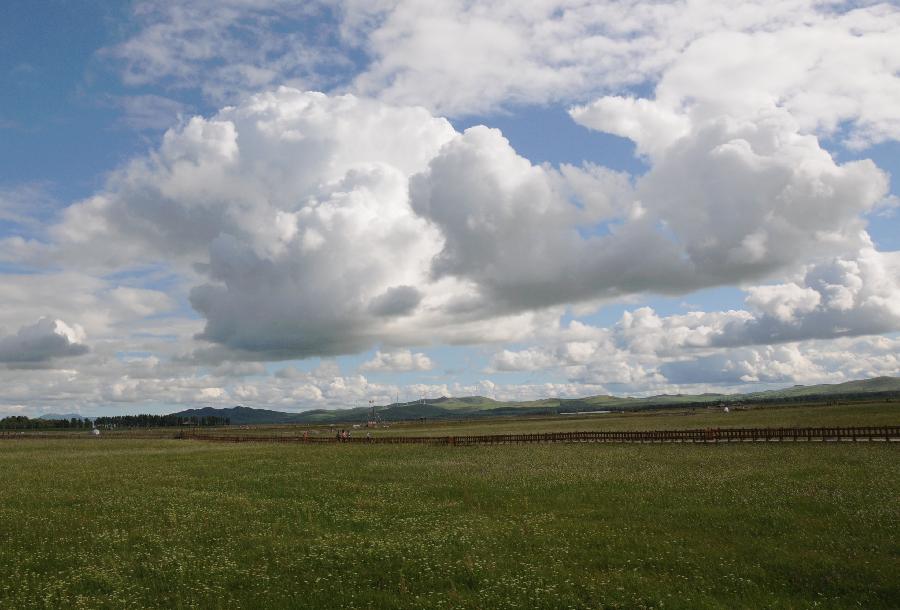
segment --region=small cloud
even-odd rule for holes
[[[10,74],[14,76],[19,76],[35,74],[39,71],[34,65],[27,62],[21,62],[13,67],[10,71]]]
[[[432,369],[433,364],[430,358],[423,353],[413,353],[408,350],[398,350],[400,351],[385,352],[377,351],[372,360],[366,362],[360,366],[360,371],[393,372],[426,371]]]
[[[21,229],[32,231],[40,229],[60,205],[50,192],[48,184],[39,182],[30,182],[9,186],[0,186],[0,220],[10,223]],[[4,122],[0,119],[0,130]]]
[[[22,365],[26,366],[45,363],[55,358],[77,356],[85,354],[90,350],[84,343],[85,333],[82,327],[77,324],[70,326],[61,320],[44,317],[34,324],[20,328],[15,335],[0,338],[0,363],[17,366]]]
[[[122,111],[119,123],[129,128],[139,131],[163,131],[179,123],[182,117],[192,111],[192,107],[188,105],[166,97],[149,94],[147,95],[122,96],[114,98],[112,103]]]
[[[0,416],[4,417],[7,416],[13,416],[24,415],[28,409],[25,405],[17,404],[11,405],[0,405]]]
[[[264,375],[266,372],[265,366],[258,362],[225,362],[212,369],[212,374],[217,377],[239,378],[253,376]]]
[[[883,218],[892,218],[897,215],[897,210],[900,209],[900,197],[894,194],[890,194],[875,205],[872,212],[875,216]]]
[[[411,286],[397,286],[390,288],[380,295],[374,298],[369,307],[370,312],[377,316],[387,317],[407,315],[413,312],[422,299],[423,295],[419,290]]]

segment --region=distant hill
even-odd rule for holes
[[[89,419],[93,419],[74,413],[69,414],[48,414],[42,415],[37,419],[50,420],[64,420],[68,421],[74,418],[78,420]]]
[[[752,393],[743,395],[746,399],[753,399],[758,397],[767,398],[783,398],[813,396],[836,396],[852,394],[861,394],[891,392],[900,392],[900,378],[883,376],[870,379],[850,381],[838,384],[824,384],[809,386],[799,385],[784,389],[765,392]]]
[[[872,379],[852,381],[838,384],[824,384],[742,394],[724,394],[708,393],[693,395],[661,395],[639,398],[603,395],[574,399],[550,398],[532,401],[499,401],[482,396],[433,398],[376,407],[378,418],[384,421],[401,421],[421,418],[448,419],[487,417],[511,415],[532,415],[617,410],[629,411],[684,406],[705,406],[711,404],[756,403],[804,401],[827,401],[837,398],[900,397],[900,378],[878,377]],[[318,409],[299,413],[291,413],[237,406],[232,408],[218,409],[210,407],[184,410],[173,415],[189,417],[217,416],[229,418],[232,425],[305,423],[316,424],[365,422],[370,416],[370,409],[363,407],[333,410]],[[71,416],[42,416],[46,418],[68,418]]]
[[[228,418],[233,425],[266,423],[298,423],[298,417],[304,414],[288,413],[264,409],[258,409],[241,406],[223,409],[208,407],[197,409],[189,409],[172,414],[183,417],[195,417],[199,418],[212,416]]]

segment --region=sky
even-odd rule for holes
[[[238,405],[297,411],[476,393],[505,401],[574,396],[753,391],[799,384],[833,383],[900,372],[900,7],[896,3],[825,0],[541,0],[519,1],[321,0],[141,0],[132,2],[7,0],[0,7],[0,415],[166,413],[190,407]]]

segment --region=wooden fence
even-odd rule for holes
[[[887,427],[730,428],[685,429],[681,430],[564,432],[528,434],[429,436],[373,436],[369,438],[358,436],[342,439],[330,436],[306,436],[214,435],[186,431],[178,434],[177,438],[233,443],[250,442],[318,444],[340,443],[361,444],[421,444],[458,446],[545,443],[717,443],[740,442],[807,442],[900,441],[900,426]]]
[[[84,438],[90,438],[90,433],[85,431],[73,432],[47,432],[39,430],[4,430],[0,431],[0,441],[5,439],[12,440],[45,439],[61,439]]]
[[[24,439],[133,438],[169,438],[238,443],[245,442],[325,444],[341,443],[360,444],[420,444],[460,446],[544,443],[717,443],[740,442],[815,442],[900,441],[900,426],[876,427],[711,428],[695,429],[639,431],[596,431],[487,435],[415,436],[373,436],[369,439],[359,434],[343,440],[330,435],[288,436],[224,434],[213,434],[189,430],[161,431],[149,436],[132,436],[125,434],[104,434],[96,438],[85,432],[0,431],[0,439]]]

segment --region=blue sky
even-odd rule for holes
[[[171,411],[185,406],[245,404],[283,409],[334,408],[407,397],[484,394],[503,399],[757,389],[900,373],[896,354],[900,319],[900,115],[893,101],[900,90],[900,12],[894,4],[842,5],[827,11],[813,1],[790,4],[758,0],[754,11],[737,12],[724,3],[638,7],[614,1],[582,5],[549,0],[512,13],[501,3],[442,3],[427,14],[413,1],[380,8],[358,2],[60,2],[6,2],[0,15],[0,330],[0,414],[66,410],[95,414]]]

